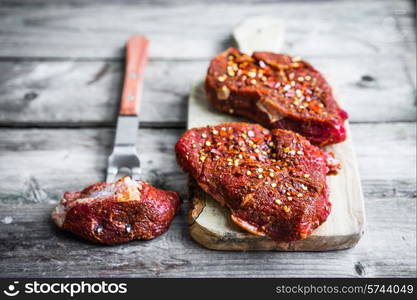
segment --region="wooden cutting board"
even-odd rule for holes
[[[342,171],[336,176],[328,176],[328,183],[330,190],[330,199],[332,203],[332,210],[326,222],[316,229],[311,236],[303,240],[287,243],[278,243],[266,237],[262,237],[251,234],[238,227],[231,221],[228,210],[199,188],[191,178],[189,182],[189,227],[192,238],[199,243],[207,248],[221,250],[270,250],[293,251],[317,251],[343,249],[352,247],[358,242],[363,233],[364,223],[365,218],[363,197],[357,164],[351,141],[351,135],[348,122],[346,125],[348,139],[345,142],[325,148],[335,153],[336,158],[342,163]],[[241,49],[248,53],[252,50],[266,50],[278,52],[283,35],[282,22],[278,20],[257,17],[247,20],[234,31],[234,35]],[[229,115],[216,111],[210,107],[204,91],[202,80],[193,89],[189,97],[188,118],[188,128],[198,127],[232,121],[240,121],[251,122],[245,119]]]

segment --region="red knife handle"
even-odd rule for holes
[[[126,63],[125,68],[124,83],[119,115],[138,115],[138,111],[140,100],[144,70],[148,59],[148,52],[149,42],[144,36],[134,35],[128,40],[126,50]]]

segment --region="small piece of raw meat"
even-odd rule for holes
[[[58,227],[69,231],[90,241],[107,244],[123,243],[135,239],[142,239],[147,240],[152,239],[167,231],[180,206],[181,200],[177,192],[159,190],[145,182],[135,181],[129,177],[125,177],[111,184],[102,182],[91,185],[81,191],[71,192],[66,192],[58,205],[52,213],[52,219]]]

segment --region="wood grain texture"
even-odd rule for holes
[[[0,203],[13,204],[30,204],[55,202],[65,190],[76,190],[83,186],[105,179],[106,159],[110,152],[114,131],[109,129],[1,129],[0,134],[0,174],[4,174],[0,183]],[[412,123],[385,124],[352,124],[351,129],[358,160],[360,174],[363,184],[365,198],[383,198],[387,197],[412,198],[416,196],[416,126]],[[139,129],[137,147],[142,163],[144,179],[162,188],[177,190],[184,196],[186,192],[186,176],[175,163],[174,145],[184,131],[180,129]]]
[[[38,126],[109,126],[115,121],[121,95],[123,71],[123,62],[80,62],[72,61],[58,62],[0,62],[0,68],[5,71],[0,74],[0,124],[11,126],[15,125]],[[141,122],[145,125],[151,123],[155,126],[160,124],[164,126],[175,125],[184,125],[186,108],[185,104],[194,76],[204,73],[204,65],[200,62],[190,62],[184,63],[172,61],[149,62],[145,71],[143,101],[141,105]]]
[[[109,129],[27,129],[23,130],[15,129],[4,130],[0,131],[0,153],[0,174],[7,174],[12,182],[0,186],[0,202],[30,204],[56,202],[64,190],[77,190],[86,185],[105,180],[107,158],[110,154],[114,137],[114,131]],[[143,179],[151,182],[160,188],[180,191],[185,177],[175,162],[174,145],[180,134],[181,130],[161,129],[150,130],[142,129],[138,132],[137,149],[140,157],[143,174]]]
[[[186,202],[168,233],[151,242],[138,241],[113,247],[105,247],[87,243],[56,229],[49,219],[49,214],[63,191],[76,189],[104,178],[106,156],[110,150],[113,131],[106,129],[5,129],[0,131],[0,173],[4,175],[0,183],[0,276],[86,276],[217,277],[290,277],[311,276],[315,277],[354,276],[416,276],[416,228],[415,201],[416,193],[415,156],[416,134],[415,125],[407,123],[391,124],[353,124],[351,129],[354,136],[366,201],[367,219],[367,232],[355,248],[347,251],[309,253],[221,252],[206,250],[190,239],[186,223]],[[144,169],[144,177],[156,186],[180,191],[184,197],[186,190],[186,178],[174,161],[173,145],[183,130],[144,129],[139,131],[138,146]],[[12,222],[8,224],[6,217],[12,217]],[[394,159],[391,153],[398,153]]]
[[[20,5],[18,0],[14,6],[12,0],[0,7],[0,26],[3,30],[0,36],[0,56],[6,57],[110,58],[122,57],[122,46],[131,34],[145,34],[153,42],[149,54],[154,58],[209,58],[220,52],[229,41],[231,29],[247,16],[260,15],[278,15],[286,20],[287,30],[292,33],[287,37],[283,51],[301,56],[312,55],[318,56],[363,55],[400,55],[405,51],[413,51],[414,36],[411,29],[413,16],[410,12],[413,3],[406,1],[354,1],[319,1],[312,3],[302,1],[292,2],[260,2],[255,5],[249,2],[235,3],[202,1],[190,3],[185,1],[163,6],[158,1],[154,2],[148,1],[121,5],[111,2],[98,5],[92,2],[65,3],[61,0],[61,5],[48,5],[42,2],[31,5]]]
[[[208,59],[232,44],[230,33],[233,27],[249,15],[270,13],[279,10],[279,16],[285,20],[288,33],[282,52],[303,56],[330,78],[332,85],[338,87],[338,94],[351,116],[351,122],[387,122],[416,120],[415,40],[413,16],[410,1],[361,1],[359,6],[356,1],[330,2],[288,2],[278,3],[268,2],[255,5],[249,1],[242,4],[198,1],[191,4],[181,1],[174,5],[161,6],[164,2],[143,1],[135,4],[114,5],[111,1],[103,1],[101,6],[82,1],[57,1],[52,6],[43,1],[34,1],[29,4],[17,0],[1,2],[0,10],[0,67],[3,71],[0,75],[0,126],[107,126],[113,123],[120,94],[123,67],[121,60],[126,39],[132,32],[131,23],[152,39],[150,54],[153,59],[146,71],[142,126],[185,126],[186,101],[190,87],[206,71]],[[180,43],[172,38],[181,35]],[[395,102],[390,99],[395,94]]]
[[[122,85],[123,62],[44,61],[0,62],[0,103],[0,125],[6,126],[77,126],[90,125],[109,126],[115,119]],[[329,57],[305,57],[329,78],[332,85],[336,87],[340,99],[349,113],[351,122],[379,122],[416,121],[415,88],[410,70],[406,68],[402,59],[395,57],[385,60],[373,56],[333,58]],[[205,74],[209,61],[151,61],[145,71],[143,100],[141,108],[141,123],[146,126],[184,126],[186,119],[186,103],[192,85]],[[396,101],[392,100],[392,94],[396,95]]]
[[[170,230],[154,241],[136,241],[123,245],[108,247],[87,243],[57,229],[48,217],[54,205],[42,203],[31,205],[0,205],[0,221],[12,216],[11,224],[0,223],[0,277],[11,276],[27,277],[31,276],[50,277],[60,276],[93,277],[107,276],[120,277],[392,277],[416,277],[416,236],[415,201],[410,198],[394,198],[388,197],[369,200],[367,206],[369,224],[367,232],[356,247],[350,250],[327,252],[232,252],[206,250],[191,240],[187,233],[184,208],[175,219]],[[29,208],[31,213],[26,213]]]

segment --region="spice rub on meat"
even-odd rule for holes
[[[177,162],[197,183],[201,188],[215,199],[230,209],[231,219],[239,226],[256,235],[268,236],[277,241],[292,241],[305,238],[327,218],[331,209],[325,175],[336,173],[340,166],[331,154],[313,145],[301,135],[287,130],[277,129],[270,131],[256,124],[240,123],[224,123],[217,126],[211,126],[189,129],[179,140],[176,145]]]
[[[346,133],[343,122],[347,119],[347,113],[340,108],[333,95],[331,88],[322,75],[307,62],[295,57],[267,52],[254,52],[252,56],[245,55],[234,48],[230,48],[219,55],[212,60],[207,73],[205,84],[206,93],[211,104],[217,109],[232,114],[243,116],[262,124],[270,129],[278,128],[292,130],[299,133],[309,139],[312,143],[321,146],[342,142],[346,139]]]
[[[81,191],[66,192],[58,205],[52,213],[52,218],[58,227],[69,231],[85,239],[95,242],[107,244],[113,244],[122,243],[136,239],[150,240],[166,232],[179,208],[181,200],[178,193],[158,189],[145,182],[135,181],[128,177],[124,177],[119,180],[110,184],[102,182],[91,185]]]

